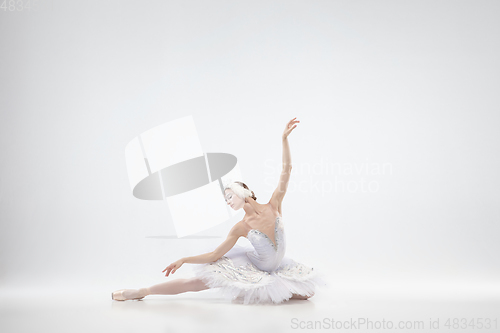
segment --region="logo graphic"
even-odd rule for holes
[[[228,207],[224,199],[224,185],[235,180],[242,180],[240,169],[235,156],[225,153],[203,153],[192,116],[187,116],[155,127],[139,135],[130,141],[126,147],[125,154],[129,180],[133,195],[138,199],[149,200],[166,200],[172,217],[177,237],[189,235],[211,228],[226,221],[237,213]]]

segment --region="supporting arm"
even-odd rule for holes
[[[205,253],[200,255],[187,257],[182,258],[181,260],[185,263],[201,264],[206,263],[212,262],[216,260],[213,252],[208,252],[210,253]]]

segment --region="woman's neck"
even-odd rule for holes
[[[264,205],[257,203],[254,199],[250,198],[247,198],[247,201],[243,207],[244,210],[247,216],[250,217],[254,216],[259,215],[263,212]]]

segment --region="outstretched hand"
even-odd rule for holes
[[[292,131],[294,129],[297,127],[297,124],[295,124],[301,122],[297,120],[294,120],[298,117],[296,117],[294,118],[288,122],[282,136],[283,140],[284,138],[285,140]]]
[[[183,264],[185,262],[181,259],[178,260],[171,264],[162,271],[163,272],[167,271],[166,272],[166,277],[168,277],[170,273],[174,274],[176,270],[180,268]]]

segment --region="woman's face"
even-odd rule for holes
[[[227,204],[230,205],[233,210],[238,210],[244,207],[245,201],[239,197],[230,189],[226,189],[225,192],[225,199]]]

